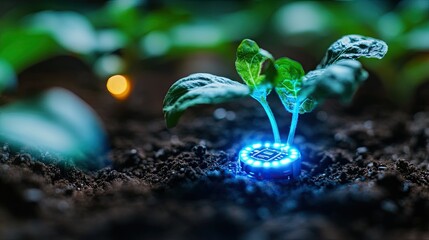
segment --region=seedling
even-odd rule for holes
[[[280,58],[275,60],[270,53],[260,48],[254,41],[247,39],[243,40],[237,50],[236,69],[245,84],[240,83],[226,78],[204,73],[193,74],[179,80],[171,86],[164,100],[164,115],[168,128],[176,125],[180,117],[187,108],[200,104],[212,104],[224,102],[247,96],[251,96],[261,104],[270,121],[274,137],[274,143],[259,143],[247,146],[240,151],[239,158],[241,169],[250,175],[257,178],[282,178],[299,176],[301,158],[298,150],[292,146],[299,115],[313,110],[317,104],[328,98],[338,98],[344,102],[349,101],[361,83],[367,78],[368,74],[356,59],[363,57],[381,59],[386,54],[388,47],[383,41],[358,35],[347,35],[336,41],[330,46],[321,62],[315,70],[305,73],[300,63],[288,58]],[[292,113],[292,119],[288,136],[286,143],[282,143],[274,115],[267,101],[267,97],[274,89],[286,110]]]

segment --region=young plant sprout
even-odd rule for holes
[[[163,111],[168,128],[176,125],[180,117],[187,108],[200,104],[211,104],[220,103],[247,96],[251,96],[261,104],[267,115],[271,124],[274,138],[274,143],[259,143],[247,146],[239,152],[239,162],[242,170],[255,178],[293,178],[299,176],[300,171],[301,157],[299,151],[292,146],[299,115],[313,110],[317,104],[328,98],[338,98],[344,102],[349,101],[361,83],[368,78],[368,74],[356,59],[361,57],[382,59],[386,53],[388,48],[383,41],[368,37],[357,35],[347,35],[336,41],[330,46],[321,62],[315,70],[305,73],[300,63],[288,58],[280,58],[275,60],[270,53],[260,48],[254,41],[247,39],[242,41],[237,50],[236,69],[245,84],[240,83],[226,78],[204,73],[193,74],[179,80],[171,86],[164,100]],[[274,115],[267,101],[267,97],[274,89],[286,110],[292,113],[290,128],[286,143],[282,143]]]

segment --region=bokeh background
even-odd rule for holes
[[[62,87],[69,90],[90,105],[81,108],[95,109],[87,114],[82,113],[81,118],[93,122],[94,115],[101,115],[101,122],[112,116],[105,112],[117,111],[142,112],[148,117],[162,117],[162,100],[170,85],[178,79],[195,72],[206,72],[239,80],[234,68],[235,50],[241,39],[248,38],[256,40],[261,47],[271,52],[276,58],[285,56],[301,62],[306,71],[312,70],[321,59],[328,46],[337,39],[346,34],[360,34],[382,39],[389,45],[389,52],[383,60],[362,60],[371,77],[357,95],[357,104],[362,106],[381,103],[407,112],[416,112],[429,108],[429,0],[379,1],[362,0],[338,1],[264,1],[260,0],[218,1],[119,0],[109,1],[24,1],[2,0],[0,4],[0,88],[3,115],[19,112],[27,113],[26,117],[41,120],[21,124],[31,126],[30,130],[41,127],[40,121],[45,124],[48,119],[51,127],[44,132],[55,132],[51,135],[55,143],[59,119],[52,120],[59,112],[51,111],[46,103],[38,98],[28,101],[32,97],[42,94],[51,87]],[[8,132],[13,122],[23,119],[19,117],[0,121],[0,131],[7,141],[10,135],[23,130],[19,126],[17,131]],[[73,115],[78,111],[75,104],[53,100],[56,109],[67,109],[66,114]],[[82,125],[76,124],[73,131],[88,131],[86,120],[80,120]],[[71,144],[65,146],[81,147],[73,144],[74,137],[70,137]],[[21,104],[17,111],[15,105],[10,111],[10,104]],[[41,134],[34,142],[47,137]],[[101,129],[91,135],[100,136]],[[26,138],[28,134],[20,133],[21,138]],[[46,117],[45,111],[52,112]]]

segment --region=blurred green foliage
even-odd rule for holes
[[[179,4],[165,4],[151,9],[146,1],[133,0],[135,1],[110,1],[98,8],[74,10],[47,10],[23,12],[6,14],[0,21],[0,58],[7,62],[18,72],[33,64],[44,60],[55,55],[68,54],[78,57],[94,68],[94,72],[103,77],[118,73],[128,72],[142,59],[157,57],[176,56],[203,50],[215,50],[219,52],[229,53],[230,43],[256,33],[265,26],[263,19],[267,19],[272,9],[272,5],[258,4],[253,7],[241,9],[216,16],[206,16],[207,10],[197,13],[183,7]],[[232,3],[236,5],[241,7],[241,3]],[[226,6],[232,4],[225,2]]]
[[[69,54],[80,58],[93,68],[95,73],[104,78],[112,74],[129,72],[133,69],[139,69],[139,60],[180,56],[202,50],[225,54],[230,54],[238,41],[244,38],[269,39],[268,45],[280,47],[300,47],[316,60],[324,51],[323,47],[343,35],[352,34],[366,35],[381,39],[387,42],[391,50],[383,61],[363,61],[367,68],[374,72],[383,82],[391,98],[398,103],[405,103],[418,85],[428,80],[429,18],[429,0],[403,0],[398,3],[383,1],[259,1],[255,0],[239,1],[180,1],[116,0],[100,4],[80,3],[73,8],[63,3],[50,7],[41,3],[39,8],[28,10],[17,4],[18,10],[6,12],[0,20],[0,60],[3,67],[7,64],[17,72],[45,59],[60,54]],[[15,79],[9,76],[0,79]],[[1,84],[8,87],[14,84]]]
[[[429,1],[423,0],[404,0],[395,5],[388,5],[389,2],[377,1],[324,2],[296,2],[284,5],[277,13],[275,18],[276,25],[281,35],[291,40],[291,44],[307,45],[317,51],[322,51],[320,42],[328,41],[342,35],[349,34],[361,34],[383,39],[389,46],[389,52],[382,61],[367,60],[363,61],[370,70],[376,73],[383,83],[391,100],[399,105],[408,104],[417,86],[429,80]]]

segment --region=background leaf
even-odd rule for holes
[[[1,93],[5,90],[10,88],[16,85],[16,77],[15,72],[11,65],[5,61],[1,59],[0,60],[0,93]]]
[[[86,169],[97,169],[105,166],[106,162],[103,155],[106,150],[106,135],[100,121],[92,109],[84,102],[74,94],[66,90],[57,88],[48,91],[36,98],[14,103],[0,108],[0,140],[19,146],[29,147],[35,150],[51,151],[53,153],[60,154],[62,160],[70,158],[70,164]]]
[[[213,104],[220,103],[249,95],[250,91],[248,87],[240,83],[226,78],[204,73],[200,73],[194,74],[179,80],[171,86],[165,97],[163,107],[164,116],[168,127],[174,127],[185,110],[190,107],[201,104]]]
[[[76,12],[66,11],[62,12],[58,11],[43,11],[30,16],[26,19],[29,28],[33,31],[50,34],[61,46],[70,51],[82,54],[89,54],[95,51],[98,47],[97,36],[93,27],[87,18],[83,15]]]
[[[324,57],[320,63],[317,68],[324,68],[338,61],[345,59],[356,59],[362,57],[371,58],[375,58],[382,59],[387,52],[388,48],[387,44],[383,41],[376,39],[359,35],[347,35],[338,40],[331,45],[328,49]]]
[[[412,99],[412,95],[418,87],[419,85],[423,84],[429,80],[429,55],[425,56],[417,57],[411,59],[405,63],[403,68],[398,76],[398,83],[394,85],[397,87],[393,91],[395,92],[395,96],[399,99],[405,102],[409,99]]]
[[[49,57],[60,51],[59,48],[52,37],[47,33],[35,32],[27,29],[17,28],[9,28],[7,29],[3,29],[0,33],[0,58],[4,60],[10,64],[16,72],[18,72],[33,64]]]
[[[310,72],[305,76],[303,83],[302,97],[309,96],[317,101],[321,101],[327,98],[336,97],[346,102],[350,100],[357,89],[364,80],[368,77],[368,73],[363,69],[361,63],[355,60],[341,60],[325,69],[321,69]]]
[[[244,39],[239,46],[237,50],[237,56],[235,64],[238,73],[246,84],[252,89],[256,88],[258,86],[263,84],[265,79],[265,75],[261,75],[262,67],[264,62],[268,60],[274,60],[271,54],[264,50],[259,48],[259,46],[252,40],[248,39]]]
[[[309,72],[303,79],[303,87],[298,97],[303,101],[307,98],[309,98],[316,102],[323,101],[324,99],[333,97],[338,98],[345,102],[350,101],[357,89],[363,81],[367,79],[368,73],[362,67],[361,63],[354,59],[362,57],[371,58],[375,58],[382,59],[387,52],[388,47],[383,41],[376,39],[359,35],[347,35],[336,41],[330,46],[321,62],[318,66],[316,70]]]

